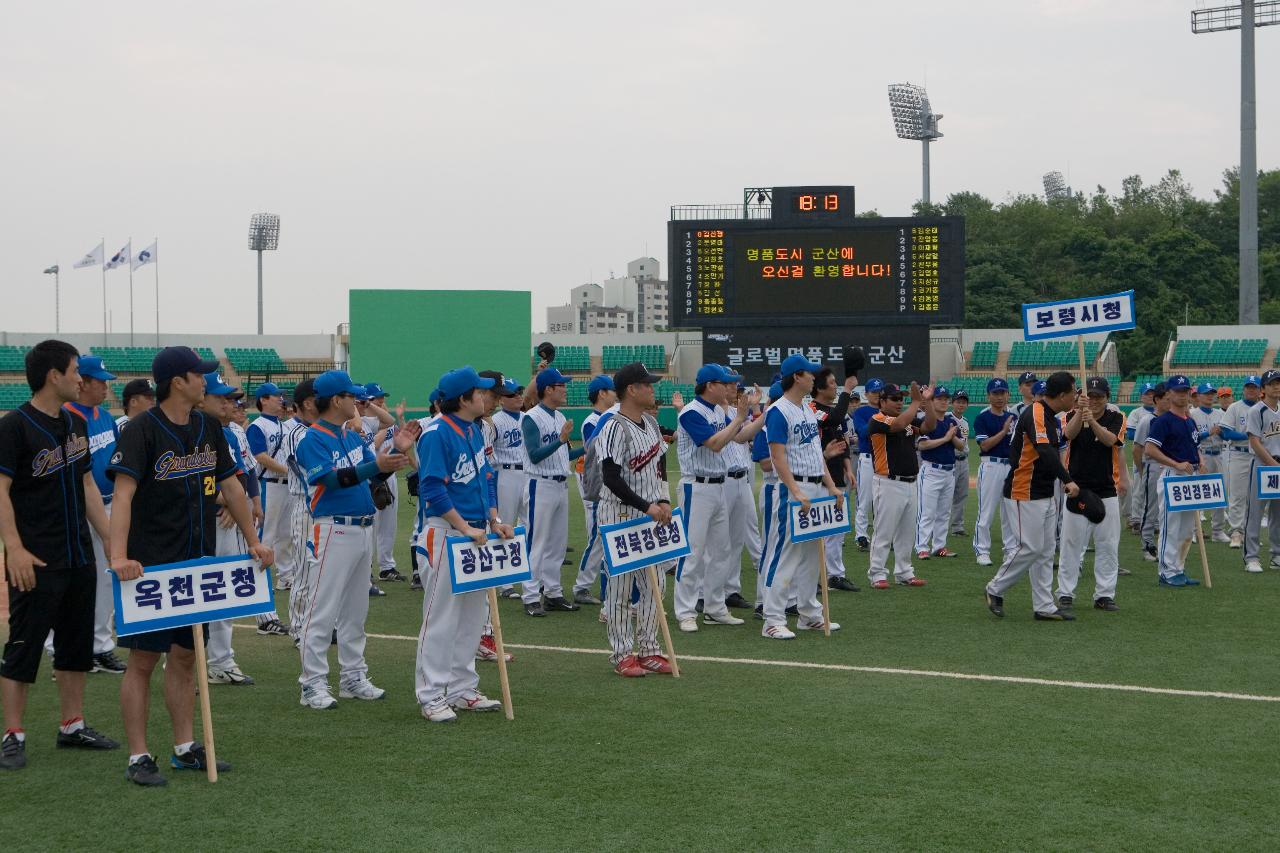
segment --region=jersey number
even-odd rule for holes
[[[203,477],[204,491],[204,495],[209,496],[215,495],[216,491],[216,483],[214,477],[210,476]]]

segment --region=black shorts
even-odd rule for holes
[[[0,665],[0,676],[28,684],[35,682],[45,642],[50,630],[54,631],[54,669],[70,672],[87,672],[92,670],[96,585],[99,581],[99,573],[94,565],[68,569],[37,568],[35,589],[23,592],[9,585],[9,636]]]
[[[189,650],[194,649],[194,633],[190,626],[185,627],[164,629],[119,637],[117,643],[121,648],[158,653],[168,653],[173,645]],[[204,625],[204,640],[208,640],[208,626]]]

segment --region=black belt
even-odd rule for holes
[[[374,521],[374,516],[370,515],[366,516],[340,516],[336,515],[330,517],[332,523],[341,525],[363,527],[368,527],[373,525]]]
[[[710,477],[694,476],[694,482],[702,484],[723,484],[725,481],[725,476]]]
[[[501,469],[506,470],[523,470],[523,465],[519,463],[515,463],[513,464],[501,464]]]
[[[887,475],[885,478],[889,480],[907,483],[914,483],[918,479],[916,475],[905,476],[893,475]]]
[[[797,476],[792,478],[796,480],[796,481],[801,482],[819,484],[823,482],[823,477],[819,476]]]
[[[955,457],[958,460],[963,460],[967,459],[967,453],[965,454],[961,454],[957,453]]]
[[[545,475],[535,474],[535,476],[541,479],[548,480],[561,483],[566,482],[567,478],[565,475]]]
[[[262,477],[262,481],[268,483],[273,483],[282,484],[287,483],[287,479],[266,477]]]
[[[731,471],[727,472],[727,477],[734,479],[741,479],[745,477],[748,471],[744,470],[741,470],[739,471]]]

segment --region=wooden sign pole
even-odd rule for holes
[[[672,668],[672,677],[679,678],[680,674],[669,626],[667,621],[662,588],[659,583],[656,567],[652,564],[644,568],[648,578],[657,611],[657,617],[667,652],[667,656]],[[614,578],[609,578],[610,583],[616,582]]]
[[[819,582],[823,614],[823,623],[824,635],[829,638],[831,636],[829,602],[829,588],[825,558],[825,539],[818,539],[819,567]]]
[[[514,720],[514,714],[509,683],[507,664],[499,612],[496,588],[490,587],[487,591],[490,619],[493,628],[504,713],[508,720]]]
[[[196,681],[200,700],[201,718],[206,761],[206,769],[209,782],[216,783],[218,778],[207,668],[207,659],[203,624],[191,625],[194,639]]]

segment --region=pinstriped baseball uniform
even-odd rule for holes
[[[238,451],[243,463],[243,468],[247,476],[254,476],[256,461],[250,449],[250,444],[246,432],[239,424],[232,422],[226,426],[235,436],[237,445],[232,447],[233,452]],[[259,626],[271,620],[279,620],[277,612],[273,610],[256,616],[256,621]]]
[[[308,530],[310,526],[310,515],[307,509],[305,475],[297,456],[298,446],[311,425],[299,417],[286,422],[290,429],[286,432],[284,458],[289,469],[288,486],[290,497],[294,504],[290,527],[294,550],[295,560],[293,575],[289,583],[289,634],[296,640],[301,629],[301,624],[309,608],[311,589],[311,577],[305,570],[307,566]]]
[[[666,449],[657,421],[647,413],[639,424],[618,412],[608,419],[592,440],[600,443],[599,454],[601,462],[611,460],[619,465],[623,481],[641,499],[650,503],[670,498],[667,485],[658,475],[658,461]],[[660,654],[655,596],[647,571],[636,571],[622,576],[621,581],[607,584],[605,602],[609,638],[612,650],[610,661],[615,665],[625,657],[634,654],[641,657]],[[641,517],[642,512],[624,502],[605,485],[596,506],[597,517],[601,526]],[[656,595],[662,595],[667,564],[658,564],[655,571],[659,586]],[[634,624],[629,616],[633,587],[639,591]]]
[[[741,552],[744,547],[754,569],[758,572],[758,562],[761,543],[754,490],[754,470],[750,442],[729,442],[722,452],[726,461],[726,506],[729,524],[729,561],[726,570],[725,597],[742,591]],[[722,407],[727,417],[733,417],[726,407]]]

